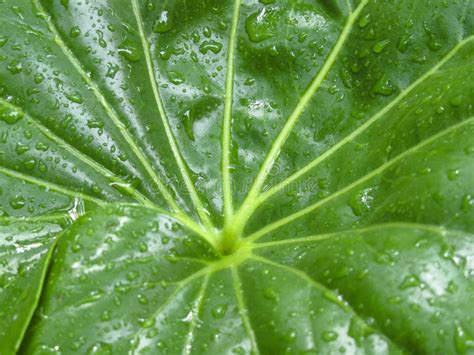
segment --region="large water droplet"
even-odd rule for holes
[[[279,17],[279,14],[277,10],[264,8],[259,11],[252,14],[248,17],[245,24],[245,28],[248,36],[251,41],[258,43],[270,38],[274,37],[277,33],[277,21]]]
[[[393,94],[395,92],[395,88],[386,75],[384,75],[373,85],[372,89],[372,93],[381,95],[385,96],[389,96]]]
[[[209,52],[207,51],[212,51],[213,53],[217,54],[220,52],[222,48],[222,44],[216,41],[212,40],[207,40],[209,41],[203,41],[199,48],[199,51],[204,54],[206,54]]]
[[[173,26],[173,23],[172,18],[168,11],[162,11],[158,18],[156,20],[153,27],[154,32],[162,34],[167,32],[171,30]]]
[[[9,124],[13,124],[17,122],[24,117],[24,113],[20,109],[14,108],[10,106],[4,105],[6,106],[0,106],[0,120],[5,122]]]
[[[128,61],[131,62],[136,62],[140,60],[141,58],[141,52],[137,45],[131,41],[127,39],[126,38],[119,46],[119,48],[118,53]]]

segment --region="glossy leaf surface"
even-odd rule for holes
[[[356,354],[470,354],[474,349],[474,6],[471,1],[303,0],[101,1],[3,0],[0,9],[0,353],[52,353],[277,354],[281,353]]]

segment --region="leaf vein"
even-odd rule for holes
[[[230,219],[233,213],[232,184],[230,173],[230,159],[231,139],[232,111],[234,87],[235,63],[235,53],[240,11],[241,0],[234,0],[234,6],[230,36],[228,47],[226,77],[225,89],[224,116],[222,132],[222,172],[224,207],[224,211],[226,222]]]
[[[147,71],[157,107],[164,127],[167,138],[175,159],[195,207],[201,220],[209,231],[213,230],[212,223],[200,199],[178,147],[167,117],[154,72],[154,64],[151,58],[149,42],[146,37],[142,18],[141,18],[139,6],[137,0],[132,1],[133,10],[138,27],[139,33],[147,66]]]
[[[383,164],[369,173],[323,199],[301,210],[279,220],[270,224],[248,237],[252,241],[258,240],[261,237],[270,232],[296,220],[309,213],[312,212],[321,206],[349,191],[355,187],[367,181],[381,173],[388,168],[406,157],[415,153],[420,149],[443,137],[456,130],[472,123],[474,123],[474,116],[461,122],[447,128],[428,138],[409,149],[405,151],[401,154]]]
[[[146,157],[131,135],[127,128],[122,122],[114,109],[102,93],[99,87],[87,74],[82,67],[81,63],[77,57],[61,37],[56,27],[52,21],[50,16],[38,0],[33,0],[35,5],[44,15],[43,17],[47,27],[54,37],[54,41],[75,69],[89,86],[112,121],[114,125],[118,128],[120,132],[129,145],[135,155],[151,177],[168,203],[176,212],[180,212],[181,210],[174,199],[152,167],[148,162]]]

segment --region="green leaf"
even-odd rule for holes
[[[3,219],[0,223],[0,302],[2,306],[0,312],[0,339],[2,339],[1,352],[6,354],[15,352],[19,347],[38,303],[41,293],[47,268],[53,252],[56,236],[62,229],[61,224],[57,222],[63,218],[58,216],[46,216],[33,220],[8,220]]]
[[[471,354],[474,348],[474,5],[471,1],[303,0],[101,1],[3,0],[0,9],[0,353],[95,353],[278,354],[282,353],[355,354]]]

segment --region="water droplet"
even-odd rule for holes
[[[270,300],[278,301],[278,295],[276,291],[272,288],[268,288],[264,290],[264,297]]]
[[[78,92],[73,92],[71,93],[67,93],[65,94],[66,98],[70,100],[70,101],[74,103],[81,104],[83,103],[82,95]]]
[[[395,88],[385,74],[373,85],[372,89],[372,93],[381,95],[385,96],[389,96],[391,95],[395,92]]]
[[[322,337],[324,341],[328,342],[336,340],[338,338],[338,334],[334,331],[326,331],[322,333]]]
[[[450,100],[450,104],[454,107],[457,107],[461,105],[462,103],[463,96],[461,95],[459,95],[454,97]]]
[[[15,150],[18,155],[21,155],[25,153],[30,150],[30,148],[29,146],[24,144],[20,142],[17,142],[17,144]]]
[[[382,40],[378,42],[373,45],[372,50],[375,51],[373,52],[378,54],[380,53],[389,45],[391,41],[387,39],[386,40]]]
[[[148,250],[148,245],[146,243],[142,242],[140,243],[139,244],[139,251],[142,252],[147,252]]]
[[[37,84],[39,84],[44,80],[44,76],[42,74],[38,73],[39,74],[36,74],[34,78],[34,82]]]
[[[7,66],[7,69],[13,74],[17,74],[21,72],[23,68],[22,67],[22,63],[16,60],[12,60]]]
[[[0,48],[4,46],[8,41],[8,38],[4,36],[0,35]]]
[[[352,196],[350,200],[349,199],[349,204],[355,216],[360,216],[366,212],[370,210],[371,206],[370,204],[373,199],[372,190],[370,189],[366,189]]]
[[[191,109],[185,111],[182,116],[182,120],[186,135],[187,135],[190,140],[194,141],[195,139],[193,130],[194,116]]]
[[[14,124],[24,117],[24,113],[18,107],[18,109],[8,105],[3,105],[5,106],[0,106],[0,120],[5,122],[8,124]]]
[[[364,28],[369,24],[370,20],[370,15],[368,14],[366,15],[359,20],[358,24],[360,28]]]
[[[138,299],[139,303],[145,305],[149,303],[149,302],[148,298],[144,295],[142,294],[138,294]]]
[[[452,169],[447,172],[447,176],[450,181],[454,181],[455,180],[459,177],[460,173],[460,170],[458,169]]]
[[[154,11],[155,7],[155,5],[152,0],[149,0],[146,5],[147,11],[150,12]]]
[[[421,283],[417,276],[415,275],[408,275],[402,282],[399,287],[401,289],[405,289],[415,287],[417,287],[421,285]]]
[[[155,319],[153,318],[142,318],[138,320],[139,324],[142,328],[150,328],[154,326],[155,324]]]
[[[49,145],[46,144],[41,142],[38,142],[35,147],[37,150],[42,151],[47,151],[49,149]]]
[[[430,37],[428,43],[428,48],[433,51],[438,51],[441,47],[442,49],[442,45],[439,41],[434,34],[430,34]]]
[[[94,128],[98,128],[100,129],[104,127],[104,122],[99,120],[93,119],[87,121],[87,126],[92,129]]]
[[[76,37],[80,36],[81,32],[80,28],[77,26],[75,26],[70,29],[70,34],[69,32],[70,37],[74,38],[78,38]]]
[[[12,198],[11,198],[9,202],[10,206],[14,209],[20,209],[24,207],[26,203],[26,202],[23,196],[19,195],[17,195]]]
[[[168,11],[162,11],[158,18],[156,20],[153,27],[153,32],[162,34],[167,32],[171,30],[173,26],[173,24],[171,16]]]
[[[176,85],[178,85],[184,82],[185,81],[184,76],[180,73],[172,71],[170,71],[168,75],[169,81]]]
[[[222,304],[220,305],[219,305],[215,308],[211,312],[214,318],[219,318],[217,319],[224,317],[225,314],[227,310],[227,304]]]
[[[107,321],[111,319],[111,316],[109,311],[108,310],[104,310],[100,318],[103,321]]]
[[[462,199],[461,210],[466,213],[470,211],[474,206],[474,195],[470,194],[466,194]]]
[[[405,53],[410,45],[410,44],[412,40],[412,36],[410,34],[406,34],[401,37],[398,45],[398,49],[401,53]]]
[[[118,49],[119,47],[118,53],[129,62],[136,62],[140,60],[141,58],[141,52],[137,45],[126,38],[119,46]]]
[[[90,355],[111,355],[113,354],[113,350],[112,345],[103,342],[100,342],[96,343],[87,350],[87,354]]]
[[[107,47],[107,43],[104,39],[104,33],[101,31],[97,30],[97,36],[99,36],[99,46],[101,46],[103,48]]]
[[[218,54],[222,49],[222,44],[216,41],[212,40],[206,40],[208,41],[203,41],[199,48],[199,50],[202,54],[206,54],[209,52],[207,51],[212,51],[213,53]]]
[[[259,11],[252,14],[248,17],[246,21],[245,26],[246,31],[249,38],[252,42],[258,43],[273,37],[277,34],[277,21],[279,17],[279,12],[275,9],[264,8]]]

